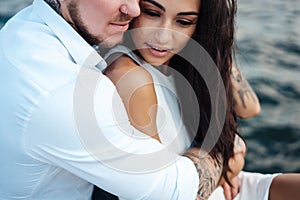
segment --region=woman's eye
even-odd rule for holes
[[[177,20],[176,22],[180,24],[180,25],[187,26],[195,24],[196,23],[192,21],[182,20]]]
[[[158,12],[151,10],[142,10],[142,12],[149,16],[156,17],[160,17],[160,14]]]

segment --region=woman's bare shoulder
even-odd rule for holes
[[[128,81],[133,81],[138,83],[153,82],[151,74],[145,69],[139,65],[129,57],[125,55],[123,55],[118,58],[111,63],[104,72],[105,75],[111,79],[114,84],[116,84],[122,80],[126,79]]]

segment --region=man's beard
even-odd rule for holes
[[[67,8],[70,16],[72,20],[72,22],[69,22],[71,25],[85,41],[91,45],[97,45],[101,43],[102,42],[90,33],[89,32],[84,24],[81,19],[78,9],[77,1],[72,1],[68,4]]]
[[[69,22],[71,25],[85,41],[91,45],[91,46],[96,45],[103,48],[110,48],[116,45],[117,44],[122,42],[123,34],[124,33],[120,33],[113,35],[106,39],[100,39],[95,36],[89,32],[87,28],[84,24],[79,13],[79,11],[77,1],[73,0],[67,6],[68,11],[71,18],[72,22]],[[130,16],[122,15],[115,21],[127,21],[132,19]]]

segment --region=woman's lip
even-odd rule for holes
[[[171,49],[170,48],[162,47],[158,45],[146,43],[146,44],[148,47],[158,51],[171,51]]]
[[[153,45],[146,43],[146,44],[148,48],[147,48],[152,55],[156,57],[163,57],[167,55],[170,51],[170,49],[166,48],[161,48],[154,45]]]

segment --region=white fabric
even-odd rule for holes
[[[1,160],[0,171],[0,199],[10,200],[15,199],[60,199],[65,200],[90,199],[94,184],[112,193],[127,199],[179,199],[186,200],[195,198],[199,181],[195,166],[190,160],[166,150],[165,146],[150,138],[141,140],[131,136],[142,134],[130,126],[125,110],[112,82],[106,77],[101,74],[95,64],[104,68],[106,64],[93,48],[89,45],[58,15],[42,0],[35,0],[33,5],[23,10],[10,20],[0,32],[0,156]],[[161,157],[155,155],[148,161],[143,158],[157,152],[161,153]],[[135,168],[140,169],[139,173],[131,173]],[[169,159],[174,162],[163,163]],[[142,171],[143,167],[148,170]]]
[[[119,45],[113,49],[105,56],[107,57],[115,53],[124,53],[130,57],[139,65],[145,68],[151,75],[153,79],[159,107],[161,108],[157,114],[157,123],[160,131],[159,133],[162,142],[170,148],[178,152],[184,151],[191,144],[187,131],[182,123],[180,113],[180,107],[176,98],[176,91],[174,87],[174,81],[172,78],[172,74],[165,75],[138,57],[126,47],[121,45]],[[268,200],[269,188],[274,177],[279,174],[266,174],[243,172],[243,171],[239,174],[239,178],[241,181],[241,190],[235,200]],[[222,187],[218,187],[213,193],[209,199],[210,200],[225,200],[224,193]]]
[[[239,178],[241,182],[241,186],[240,193],[233,199],[236,200],[268,200],[269,194],[269,189],[271,185],[272,181],[278,174],[266,174],[247,172],[242,171],[239,175]],[[210,200],[225,200],[225,199],[222,187],[218,187],[213,193],[209,199]]]

